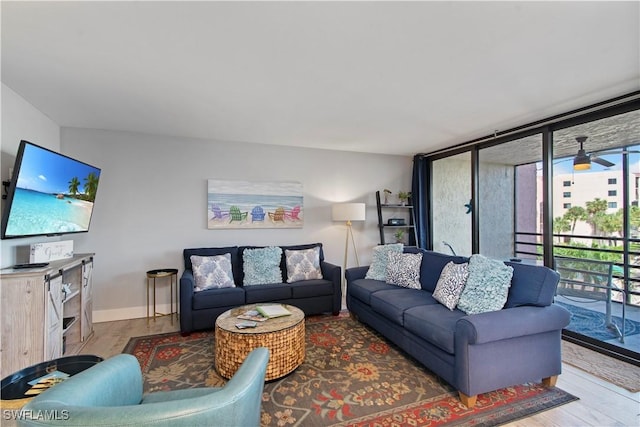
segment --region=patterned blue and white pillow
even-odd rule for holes
[[[445,306],[450,310],[454,310],[464,289],[469,274],[468,263],[456,264],[452,261],[445,265],[442,271],[434,291],[432,297]]]
[[[413,289],[421,289],[420,276],[420,272],[422,260],[422,253],[413,254],[411,253],[404,253],[388,252],[388,261],[386,269],[386,282],[390,284]]]
[[[475,254],[470,257],[469,264],[469,275],[468,279],[457,306],[461,310],[470,315],[474,314],[501,310],[504,306],[507,300],[513,274],[513,268],[504,264],[502,261],[488,258],[479,254]]]
[[[232,269],[231,258],[231,253],[213,256],[200,256],[194,255],[190,256],[195,282],[194,292],[197,292],[208,289],[235,287]]]
[[[321,279],[323,278],[320,266],[320,248],[317,246],[313,248],[301,250],[285,250],[285,254],[287,271],[287,282],[290,283],[304,280]]]
[[[388,260],[388,255],[390,252],[401,253],[403,252],[403,244],[401,243],[394,244],[380,245],[373,248],[372,258],[372,262],[365,276],[366,279],[372,279],[386,281],[386,272]]]
[[[282,272],[280,268],[280,264],[283,250],[279,247],[264,247],[266,248],[245,249],[243,252],[243,266],[244,276],[243,285],[247,286],[254,285],[278,283],[282,283]]]

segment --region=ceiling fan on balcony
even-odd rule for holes
[[[587,170],[591,168],[591,163],[593,162],[601,165],[605,167],[611,167],[615,165],[615,164],[605,159],[599,157],[593,153],[587,154],[584,149],[584,143],[588,137],[586,136],[579,136],[575,138],[580,145],[579,149],[573,160],[573,166],[574,170]]]

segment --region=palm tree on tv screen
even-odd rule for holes
[[[69,193],[75,196],[78,192],[79,186],[80,186],[80,182],[78,178],[77,177],[73,177],[69,182]]]
[[[85,193],[89,201],[93,202],[95,199],[99,178],[93,171],[85,179]]]

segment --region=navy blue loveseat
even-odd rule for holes
[[[365,277],[368,267],[351,268],[346,270],[347,289],[346,302],[351,314],[380,333],[457,389],[461,400],[468,407],[473,407],[479,394],[522,383],[542,381],[546,385],[552,386],[561,372],[561,331],[570,322],[570,312],[552,302],[560,275],[547,267],[507,262],[514,269],[507,302],[502,310],[468,315],[456,308],[452,311],[435,300],[432,295],[444,266],[450,261],[457,263],[468,262],[467,258],[418,249],[405,247],[405,252],[423,253],[420,275],[421,289],[408,289]]]
[[[212,329],[216,318],[224,312],[232,308],[247,304],[270,302],[277,302],[293,305],[301,309],[307,315],[319,314],[329,312],[337,315],[341,308],[342,293],[341,286],[341,268],[325,261],[321,243],[291,246],[280,246],[282,253],[280,267],[284,283],[264,284],[256,286],[243,286],[243,250],[259,248],[256,246],[240,246],[184,249],[183,253],[185,269],[180,279],[180,322],[181,332],[184,336],[195,330]],[[221,255],[230,253],[235,287],[216,289],[209,289],[194,293],[195,284],[190,255],[208,256]],[[315,248],[320,247],[320,266],[323,278],[287,283],[287,271],[285,257],[285,250],[296,250]]]

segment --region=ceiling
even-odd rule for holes
[[[425,153],[558,114],[640,89],[640,2],[148,2],[1,2],[1,81],[61,126],[129,131],[196,138],[403,155]]]
[[[608,160],[618,163],[622,152],[631,150],[635,153],[639,153],[640,145],[640,109],[560,129],[553,132],[553,153],[554,163],[572,161],[580,147],[577,137],[586,136],[587,138],[583,145],[586,154],[592,157],[598,157],[602,155],[614,154],[614,158]],[[542,161],[543,155],[542,133],[532,135],[480,149],[479,161],[507,165],[517,165],[533,163]],[[457,157],[470,160],[470,152],[466,151],[463,156]]]

